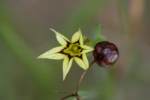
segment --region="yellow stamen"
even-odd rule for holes
[[[71,56],[80,56],[81,54],[82,48],[78,45],[80,44],[77,43],[73,44],[69,44],[69,45],[65,50],[64,48],[63,52]]]

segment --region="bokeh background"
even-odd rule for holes
[[[51,27],[69,37],[80,27],[84,33],[93,41],[98,37],[102,35],[108,40],[114,42],[118,47],[120,51],[120,57],[114,68],[110,69],[101,68],[95,64],[92,70],[90,70],[82,84],[80,90],[80,94],[83,100],[150,100],[150,52],[150,11],[150,0],[0,0],[0,100],[60,100],[61,97],[73,91],[83,70],[79,68],[76,64],[74,64],[65,82],[62,81],[62,61],[44,60],[37,60],[36,57],[58,44],[53,33],[48,29]],[[89,54],[89,60],[92,60],[92,56]]]

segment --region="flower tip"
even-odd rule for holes
[[[52,28],[49,28],[49,30],[50,30],[56,34],[56,35],[61,33],[59,33],[59,32]]]
[[[63,81],[67,80],[66,79],[67,74],[64,74],[63,77]]]
[[[43,57],[41,55],[37,57],[37,59],[41,59]]]
[[[57,31],[55,29],[51,28],[48,29],[55,33]]]
[[[39,56],[38,55],[37,59],[41,59],[46,58],[44,54],[43,54]]]
[[[78,32],[82,33],[81,28],[78,28]]]
[[[65,77],[63,77],[63,81],[65,81]]]
[[[93,49],[91,46],[90,51],[94,51],[94,47]]]
[[[86,70],[90,67],[88,66],[87,66],[82,69]]]

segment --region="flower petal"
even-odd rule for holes
[[[57,40],[60,44],[64,46],[67,45],[67,41],[69,41],[67,38],[60,33],[55,30],[51,28],[49,29],[54,32],[56,35]]]
[[[77,57],[74,58],[74,59],[77,64],[82,68],[85,70],[87,70],[89,66],[86,65],[83,60]]]
[[[83,49],[82,54],[85,53],[86,53],[90,52],[94,50],[93,48],[85,45],[82,46]]]
[[[59,47],[56,47],[40,55],[38,58],[44,58],[51,59],[53,55],[54,57],[55,55],[56,54],[60,55],[61,54],[57,52],[59,52],[63,49],[65,48],[62,46]]]
[[[81,33],[79,42],[82,47],[84,42],[84,41],[81,30],[79,29],[80,34]]]
[[[71,42],[74,43],[80,40],[80,38],[82,34],[80,30],[79,30],[73,34]]]
[[[88,69],[89,65],[89,64],[86,54],[82,54],[83,60],[83,61],[87,67]]]
[[[83,45],[82,48],[87,50],[91,50],[92,52],[93,48],[86,45]]]
[[[64,61],[63,62],[63,79],[64,81],[71,67],[73,60],[73,58],[70,59],[70,61],[68,57],[65,57]]]
[[[54,59],[58,60],[63,59],[67,56],[66,55],[59,53],[49,54],[45,54],[45,53],[41,55],[37,58],[42,59]]]
[[[64,50],[64,47],[63,46],[59,46],[59,47],[52,48],[52,49],[40,55],[38,58],[43,58],[48,57],[53,54],[60,52],[63,48]]]

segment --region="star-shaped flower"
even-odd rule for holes
[[[55,33],[58,43],[59,41],[60,46],[54,48],[44,53],[37,58],[44,59],[53,59],[57,60],[64,59],[63,64],[63,80],[65,79],[70,69],[73,62],[74,61],[82,68],[85,70],[87,70],[89,67],[89,63],[87,58],[86,53],[93,51],[93,48],[90,47],[86,45],[84,45],[84,40],[80,29],[76,32],[73,34],[71,41],[60,33],[53,29],[49,29]]]

